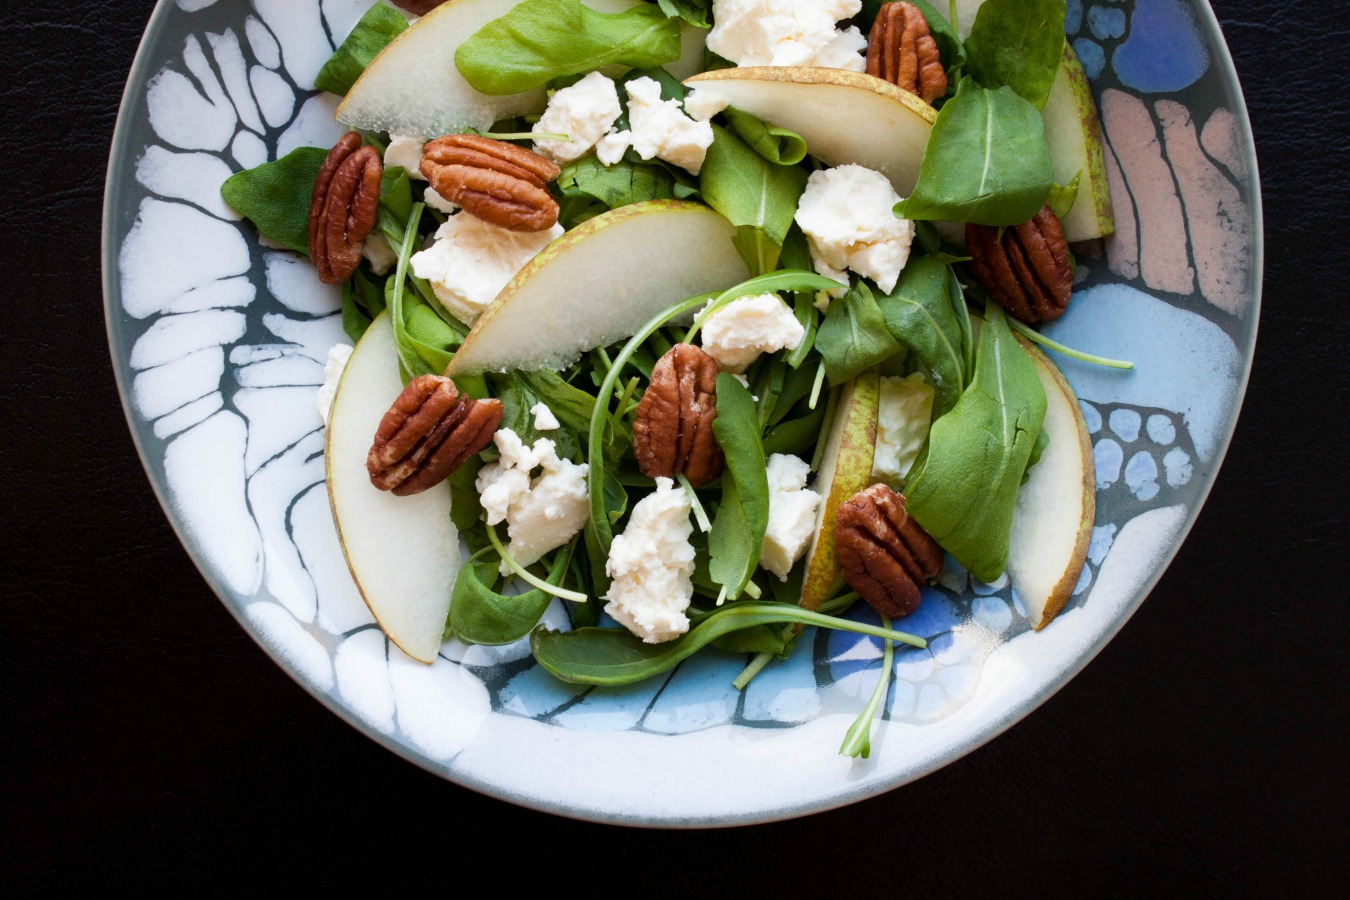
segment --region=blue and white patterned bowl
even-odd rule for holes
[[[344,130],[333,121],[334,99],[312,90],[312,76],[372,0],[159,0],[129,79],[109,168],[104,229],[105,303],[112,356],[129,419],[152,483],[184,544],[228,609],[286,671],[352,725],[406,758],[450,780],[528,806],[582,818],[646,825],[735,824],[786,817],[849,803],[919,778],[982,744],[1033,710],[1084,666],[1135,611],[1177,549],[1209,490],[1231,435],[1248,374],[1258,319],[1261,260],[1259,192],[1249,127],[1233,68],[1211,9],[1201,0],[1068,0],[1067,31],[1100,100],[1118,234],[1082,257],[1071,312],[1047,330],[1062,342],[1137,363],[1127,374],[1058,359],[1080,398],[1094,441],[1099,505],[1087,567],[1068,607],[1046,632],[1030,633],[1019,599],[1005,581],[984,585],[950,569],[903,627],[930,639],[930,648],[897,651],[894,682],[867,762],[837,756],[841,737],[875,683],[882,658],[878,641],[843,633],[808,633],[790,659],[765,670],[742,695],[730,686],[746,658],[717,651],[700,654],[667,677],[615,691],[563,685],[533,664],[524,645],[487,649],[448,642],[431,668],[412,661],[387,642],[354,588],[338,545],[323,482],[322,431],[313,403],[328,346],[341,340],[337,290],[322,286],[305,260],[265,244],[220,200],[219,185],[232,173],[308,144],[327,146]]]

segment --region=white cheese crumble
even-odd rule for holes
[[[507,521],[510,540],[508,551],[520,565],[529,565],[550,551],[568,542],[584,525],[589,515],[587,483],[588,466],[557,457],[555,442],[542,437],[527,448],[512,429],[499,429],[493,438],[500,455],[499,461],[482,467],[475,483],[489,525]],[[511,569],[503,562],[500,569],[506,575]],[[532,477],[531,473],[537,467],[542,473]]]
[[[714,136],[711,125],[705,121],[696,121],[684,113],[678,100],[661,100],[661,85],[652,78],[641,77],[627,83],[630,130],[608,135],[597,143],[597,155],[603,165],[611,165],[619,160],[629,144],[645,160],[659,158],[697,175]]]
[[[391,139],[384,154],[383,163],[385,168],[402,167],[407,171],[409,178],[425,181],[429,180],[420,172],[420,163],[424,150],[425,140],[419,137],[407,135],[391,134]]]
[[[706,122],[725,109],[730,105],[728,100],[709,91],[695,88],[690,91],[685,98],[684,105],[685,112],[696,121]]]
[[[690,520],[691,505],[685,491],[675,487],[672,479],[660,477],[656,479],[656,491],[634,505],[627,529],[613,540],[605,569],[613,580],[603,599],[608,601],[604,611],[646,643],[658,643],[672,639],[688,631],[689,621],[685,614],[692,597],[695,550],[689,540],[693,530]]]
[[[575,160],[591,150],[601,138],[609,132],[622,112],[615,83],[609,78],[598,72],[592,72],[572,86],[560,90],[553,94],[544,113],[531,130],[537,134],[551,133],[567,135],[571,140],[535,139],[534,144],[538,152],[560,164]]]
[[[762,543],[759,564],[785,582],[794,564],[804,553],[816,527],[816,511],[821,499],[820,494],[805,487],[811,469],[807,462],[793,455],[775,453],[770,455],[767,462],[767,476],[770,495],[769,521]]]
[[[717,361],[720,369],[734,373],[741,373],[762,353],[796,348],[804,337],[804,328],[787,305],[777,294],[768,293],[739,298],[718,309],[702,324],[702,348]]]
[[[383,233],[372,231],[363,242],[362,255],[370,263],[373,273],[378,276],[386,275],[397,262],[397,254],[392,247]]]
[[[929,433],[935,389],[926,382],[922,373],[916,372],[906,377],[881,377],[878,407],[878,428],[872,477],[874,481],[883,481],[897,487],[908,474]]]
[[[342,374],[351,356],[354,349],[350,344],[336,344],[328,352],[324,370],[324,380],[318,391],[316,402],[318,412],[326,427],[334,397]]]
[[[861,0],[713,0],[714,25],[707,37],[707,49],[741,66],[816,66],[864,71],[867,40],[855,26],[839,31],[835,23],[856,15],[861,9]]]
[[[444,213],[448,215],[456,213],[460,207],[451,201],[446,199],[441,195],[432,187],[427,187],[423,193],[424,203],[429,207]]]
[[[901,200],[885,175],[858,165],[846,164],[830,169],[813,172],[799,201],[795,219],[807,237],[812,260],[819,273],[847,285],[846,268],[872,279],[883,292],[890,293],[907,261],[915,232],[913,222],[895,217],[892,207]]]
[[[545,403],[541,401],[531,408],[530,412],[534,417],[534,428],[539,431],[557,430],[560,426],[560,422]]]
[[[516,273],[553,240],[563,234],[563,227],[557,224],[543,232],[512,232],[466,214],[453,216],[437,230],[434,241],[428,248],[413,255],[410,260],[413,273],[431,283],[437,297],[457,319],[470,326],[490,304]]]

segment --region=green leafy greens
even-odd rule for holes
[[[642,4],[612,15],[593,11],[576,0],[533,0],[513,6],[506,14],[487,23],[457,48],[454,61],[461,75],[479,92],[491,95],[511,94],[538,88],[559,77],[584,73],[614,64],[649,69],[675,60],[680,54],[680,20],[670,18],[656,5]]]
[[[722,477],[722,497],[709,536],[710,559],[709,570],[712,580],[724,587],[726,600],[736,600],[745,589],[755,572],[769,516],[769,497],[764,449],[761,444],[758,414],[749,390],[732,375],[720,372],[716,382],[717,414],[711,427],[727,462]]]
[[[1038,109],[1044,106],[1057,72],[1065,42],[1066,0],[987,0],[979,7],[970,35],[966,40],[967,70],[980,85],[992,89],[1008,86]]]
[[[917,474],[911,473],[906,486],[907,510],[926,531],[965,568],[982,581],[995,581],[1006,567],[1012,518],[1018,489],[1041,430],[1047,403],[1034,363],[1013,336],[1000,307],[990,303],[980,335],[973,380],[953,409],[933,422],[926,456]]]
[[[237,212],[249,219],[264,237],[301,254],[308,255],[308,226],[310,203],[315,181],[327,155],[327,151],[317,147],[299,147],[280,159],[234,174],[222,184],[221,193],[226,202]]]
[[[997,226],[1017,225],[1029,220],[1041,209],[1054,181],[1040,110],[1006,86],[993,90],[979,86],[971,78],[964,78],[936,118],[920,168],[919,181],[910,196],[895,206],[897,216],[919,220],[937,219]]]
[[[806,185],[807,173],[799,167],[779,165],[769,161],[733,132],[713,125],[714,141],[708,150],[701,172],[702,194],[707,203],[730,221],[736,228],[734,243],[752,274],[765,274],[777,268],[780,252],[796,211],[797,203]]]
[[[321,69],[315,79],[315,88],[344,96],[381,50],[409,27],[404,15],[382,2],[376,2],[368,10]]]

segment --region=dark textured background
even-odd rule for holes
[[[261,652],[208,589],[169,529],[135,454],[110,372],[100,300],[99,228],[104,166],[122,86],[151,5],[149,0],[3,0],[0,117],[3,122],[3,351],[0,357],[3,617],[0,672],[0,882],[34,894],[126,888],[144,893],[397,888],[456,893],[469,875],[528,877],[540,889],[615,894],[895,895],[1325,895],[1347,880],[1348,667],[1346,478],[1341,441],[1348,404],[1344,364],[1347,257],[1335,235],[1348,233],[1346,6],[1334,0],[1214,0],[1247,95],[1260,155],[1267,242],[1265,297],[1255,367],[1235,439],[1208,503],[1168,573],[1126,629],[1067,687],[1005,736],[920,782],[851,807],[779,824],[718,832],[664,833],[575,823],[507,805],[443,782],[381,749],[314,702]]]

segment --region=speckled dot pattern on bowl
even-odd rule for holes
[[[1079,249],[1075,295],[1069,313],[1046,330],[1060,342],[1137,363],[1129,373],[1056,358],[1080,398],[1095,453],[1098,509],[1087,566],[1064,613],[1039,635],[1030,631],[1020,599],[1005,581],[978,583],[950,562],[903,628],[929,638],[929,648],[897,650],[892,684],[866,762],[837,756],[842,736],[875,684],[883,658],[879,641],[846,633],[808,631],[789,658],[766,669],[742,694],[730,686],[747,657],[716,651],[699,654],[668,676],[614,691],[561,684],[533,663],[523,643],[494,649],[446,642],[434,667],[409,660],[383,637],[350,579],[338,544],[323,481],[322,426],[313,404],[328,346],[343,340],[337,290],[321,285],[303,257],[266,245],[220,199],[219,186],[230,174],[306,145],[329,146],[344,129],[333,121],[335,98],[313,91],[313,76],[371,0],[160,0],[129,82],[109,171],[105,229],[106,308],[112,353],[128,416],[153,484],[187,549],[228,608],[282,666],[335,712],[395,752],[455,782],[531,807],[584,818],[644,825],[689,826],[761,822],[845,804],[920,777],[988,740],[1032,710],[1085,665],[1136,609],[1183,539],[1215,476],[1237,416],[1256,334],[1261,266],[1259,197],[1250,134],[1235,77],[1211,10],[1200,0],[1069,1],[1066,28],[1099,100],[1117,235]],[[566,628],[567,612],[558,602],[544,621]]]

